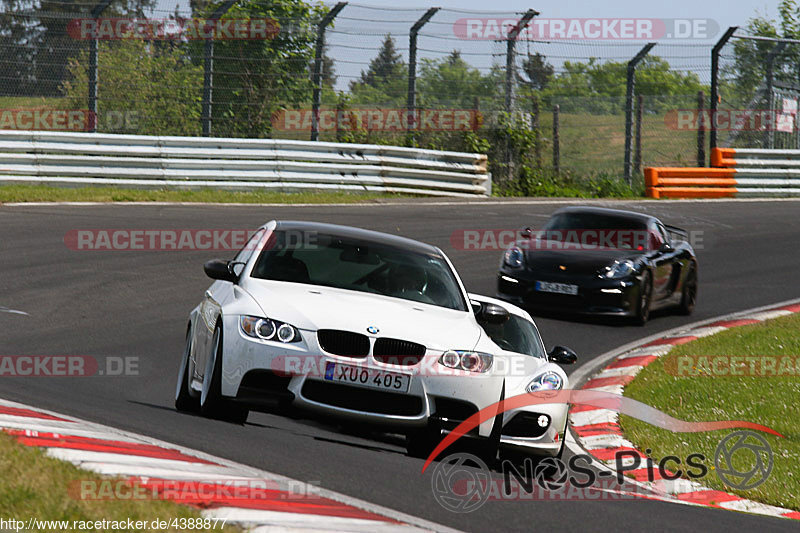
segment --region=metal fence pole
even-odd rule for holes
[[[347,4],[347,2],[339,2],[327,13],[318,26],[315,50],[314,68],[312,78],[313,91],[312,102],[312,117],[311,141],[317,141],[319,136],[319,115],[321,103],[322,85],[322,56],[325,44],[325,31],[327,27],[339,13]]]
[[[642,154],[642,130],[643,110],[644,100],[643,95],[637,95],[637,103],[635,117],[635,131],[634,156],[634,168],[633,172],[637,175],[641,172]]]
[[[717,147],[717,131],[716,127],[719,98],[718,78],[719,74],[719,56],[722,49],[737,30],[739,26],[731,26],[715,45],[712,50],[711,58],[710,118],[711,122],[709,132],[709,145],[712,150]]]
[[[556,104],[553,108],[553,166],[555,174],[560,174],[560,127],[559,123],[560,105]]]
[[[705,151],[705,123],[704,119],[705,103],[705,96],[702,90],[697,93],[698,124],[697,139],[697,167],[706,167],[705,158],[706,160]]]
[[[630,187],[632,186],[631,163],[631,152],[633,121],[633,100],[635,84],[635,69],[638,64],[649,52],[654,47],[656,43],[652,42],[645,45],[627,64],[627,83],[626,87],[625,132],[624,177]]]
[[[415,111],[416,113],[416,73],[417,59],[416,61],[418,31],[442,8],[436,7],[430,9],[410,28],[409,39],[409,54],[408,77],[407,116],[409,139],[410,144],[414,144],[414,131],[416,128]]]
[[[509,32],[507,36],[506,67],[505,107],[507,113],[511,114],[513,110],[513,97],[515,66],[514,56],[516,41],[519,34],[528,24],[532,18],[539,15],[540,13],[530,8]]]
[[[212,124],[213,78],[213,60],[214,42],[212,37],[205,40],[204,47],[204,78],[202,104],[202,136],[211,136]],[[218,7],[212,14],[210,18],[213,22],[217,20],[233,6],[237,0],[227,0],[224,4]]]
[[[110,4],[114,0],[102,0],[91,10],[91,16],[95,21],[94,34],[90,42],[88,73],[88,108],[90,116],[89,119],[89,132],[97,132],[98,112],[97,102],[98,92],[98,52],[99,44],[97,34],[97,19]]]
[[[774,64],[776,59],[783,51],[787,43],[781,41],[771,50],[766,59],[766,85],[767,107],[770,114],[771,124],[767,127],[765,143],[766,147],[770,149],[774,149],[775,131],[777,124],[777,114],[774,90]]]
[[[540,102],[538,96],[534,95],[532,98],[532,109],[531,126],[535,134],[535,145],[534,149],[537,168],[542,169],[541,146],[542,142],[541,135],[539,114],[540,116]]]

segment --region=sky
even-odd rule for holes
[[[454,49],[461,50],[463,59],[486,73],[494,63],[504,63],[504,44],[490,40],[466,39],[459,35],[454,23],[462,18],[504,19],[532,8],[540,12],[539,19],[575,19],[652,19],[658,27],[660,19],[668,32],[674,19],[690,19],[701,22],[707,29],[696,38],[684,39],[655,39],[659,43],[651,53],[666,59],[674,70],[697,73],[701,81],[708,82],[711,47],[729,26],[746,26],[748,20],[758,15],[777,20],[779,0],[760,0],[753,2],[734,0],[724,3],[707,0],[618,0],[611,2],[600,2],[596,0],[504,0],[493,2],[482,0],[439,0],[403,2],[396,0],[356,0],[345,7],[327,34],[330,55],[335,61],[338,80],[336,88],[343,90],[366,69],[387,32],[395,36],[400,53],[407,61],[408,29],[427,8],[435,6],[445,9],[434,16],[419,35],[419,59],[440,59]],[[607,60],[628,61],[650,39],[604,40],[599,41],[561,38],[538,42],[534,39],[517,45],[518,52],[538,52],[544,54],[559,73],[565,61],[586,61],[591,57]],[[188,4],[188,0],[159,0],[159,6],[181,4]],[[460,13],[452,10],[477,11],[490,11],[498,14]],[[324,4],[333,5],[337,0],[325,0]],[[489,31],[488,22],[484,22],[483,31]],[[581,28],[588,28],[583,21]],[[543,20],[538,24],[550,24]]]

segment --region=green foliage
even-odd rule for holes
[[[417,86],[419,95],[418,100],[418,106],[425,108],[432,108],[445,106],[461,109],[473,109],[477,100],[493,96],[501,82],[494,73],[484,76],[479,70],[472,67],[463,59],[458,51],[454,50],[451,54],[440,60],[423,59],[420,64],[419,75]]]
[[[564,62],[564,71],[551,81],[548,87],[542,91],[542,98],[553,103],[559,103],[563,112],[620,113],[624,110],[627,81],[627,62],[600,62],[593,58],[587,63]],[[696,74],[673,71],[667,61],[657,56],[650,55],[645,57],[636,69],[636,93],[646,95],[653,95],[667,100],[674,96],[695,94],[704,88]],[[659,109],[659,101],[651,101],[651,108]]]
[[[190,63],[183,50],[168,43],[146,43],[138,39],[113,42],[100,42],[98,57],[98,76],[102,83],[98,91],[98,131],[112,132],[119,129],[127,133],[174,135],[196,135],[200,133],[200,102],[203,79],[202,68]],[[61,85],[69,109],[85,109],[87,105],[88,83],[88,53],[84,51],[70,60],[67,69],[70,77]],[[111,124],[106,121],[111,116],[122,117],[123,122]]]
[[[395,40],[388,34],[382,44],[377,56],[371,60],[367,71],[362,71],[360,79],[350,83],[350,90],[354,101],[361,105],[403,106],[406,102],[407,88],[407,65],[401,60],[401,56],[396,50]]]
[[[285,107],[306,107],[311,100],[312,88],[308,66],[313,59],[316,30],[315,24],[322,16],[325,7],[300,0],[282,0],[271,2],[263,0],[243,0],[238,2],[224,15],[223,19],[249,19],[264,18],[285,22],[280,31],[273,39],[259,40],[216,40],[214,46],[214,103],[212,115],[215,135],[223,136],[261,138],[270,136],[272,127],[271,121],[274,113]],[[214,4],[207,7],[210,11],[218,7]],[[196,50],[196,57],[201,58],[200,50]],[[204,44],[198,41],[198,49]]]

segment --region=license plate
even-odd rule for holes
[[[535,287],[536,291],[573,295],[578,295],[578,286],[576,285],[559,283],[551,282],[537,281]]]
[[[327,362],[324,379],[332,382],[368,388],[404,393],[408,391],[410,384],[410,375],[384,371],[371,368],[361,367],[330,362]]]

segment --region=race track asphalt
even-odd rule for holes
[[[430,471],[420,474],[423,461],[406,456],[399,438],[353,434],[322,422],[254,412],[244,427],[175,412],[173,397],[187,314],[198,303],[209,282],[202,270],[203,261],[222,254],[199,251],[73,251],[64,244],[65,233],[74,229],[252,229],[273,218],[311,220],[358,226],[407,236],[438,245],[450,256],[470,291],[492,295],[500,252],[455,250],[450,240],[454,232],[466,229],[516,229],[526,225],[539,226],[557,206],[540,203],[439,204],[421,201],[401,204],[295,207],[188,206],[0,206],[0,354],[5,355],[87,355],[97,357],[139,357],[139,376],[118,377],[0,377],[0,396],[148,435],[275,472],[466,531],[535,530],[606,531],[610,530],[693,531],[797,531],[797,522],[651,501],[490,502],[472,514],[454,514],[440,507],[431,495]],[[682,324],[800,296],[798,247],[800,202],[613,202],[618,206],[654,214],[670,224],[701,232],[699,304],[693,317],[658,314],[644,327],[553,318],[536,318],[546,344],[570,345],[584,363],[617,346]],[[1,312],[3,308],[25,311],[29,315]]]

